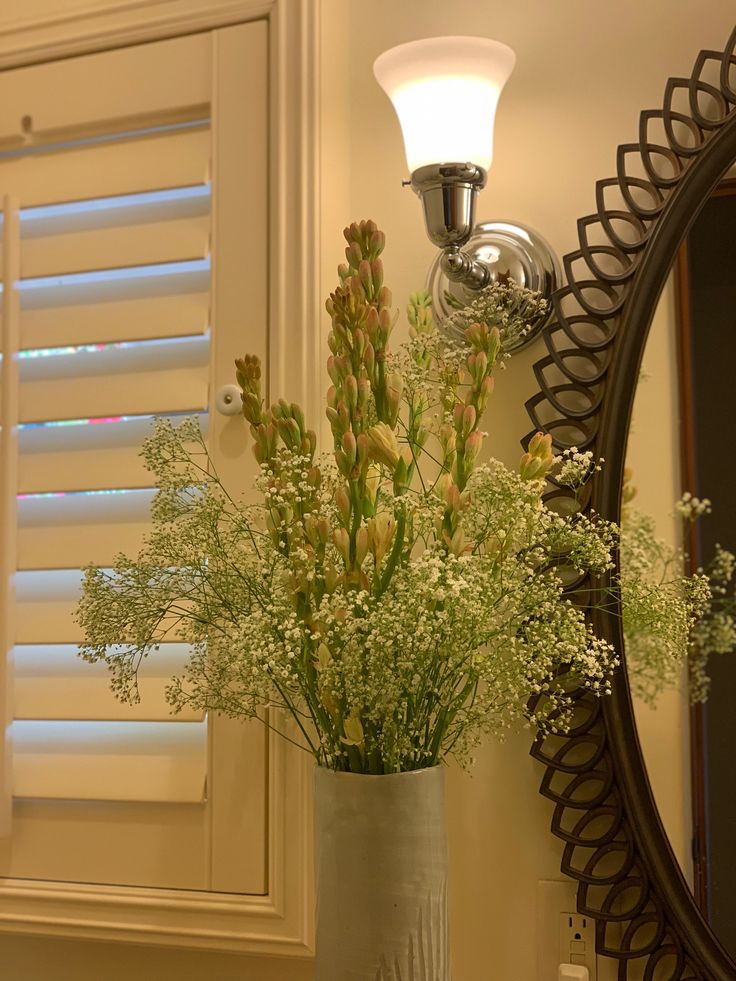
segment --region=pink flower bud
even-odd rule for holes
[[[337,405],[337,413],[344,430],[348,430],[350,423],[350,418],[349,413],[344,401],[340,400]]]
[[[378,230],[372,232],[370,239],[370,247],[373,252],[378,255],[382,252],[385,245],[385,234]]]
[[[352,509],[350,499],[345,487],[340,486],[335,494],[335,503],[337,507],[339,515],[345,526],[350,524]]]
[[[493,378],[489,376],[486,376],[481,384],[480,391],[480,399],[484,406],[493,391],[495,382]]]
[[[475,407],[471,405],[468,405],[464,407],[462,422],[462,433],[467,436],[473,429],[476,423],[477,415]]]
[[[528,445],[528,452],[534,455],[540,455],[540,451],[544,453],[551,450],[552,438],[550,434],[544,434],[540,432],[536,432],[531,438]]]
[[[369,379],[373,377],[375,365],[375,350],[372,343],[368,342],[366,345],[363,355],[363,362]],[[372,307],[369,316],[371,312],[375,315],[375,311]]]
[[[362,377],[358,382],[358,405],[361,410],[365,410],[369,400],[371,391],[371,387],[369,381]]]
[[[333,541],[341,556],[346,564],[349,562],[350,540],[348,533],[343,527],[334,531],[333,536]]]
[[[447,424],[443,424],[439,432],[439,439],[445,453],[450,453],[454,451],[456,446],[456,434],[454,429]]]
[[[331,564],[325,566],[324,571],[325,587],[328,593],[328,594],[333,594],[340,582],[340,576],[336,569]]]
[[[486,343],[486,348],[489,360],[492,365],[496,360],[501,348],[501,340],[499,328],[495,326],[489,330]]]
[[[358,267],[362,259],[362,253],[360,247],[357,242],[351,241],[345,251],[346,258],[350,266],[355,269]]]
[[[462,527],[458,527],[454,533],[449,543],[449,551],[454,555],[458,557],[462,554],[465,549],[465,537]]]
[[[375,289],[380,290],[383,284],[383,280],[384,274],[382,261],[379,259],[375,259],[371,264],[371,273]]]
[[[330,530],[330,525],[328,520],[325,516],[318,518],[317,525],[317,530],[321,544],[326,544],[329,538]]]
[[[385,347],[390,336],[391,331],[393,327],[393,323],[390,310],[386,308],[382,308],[378,314],[379,326],[380,346]]]
[[[371,294],[373,287],[372,276],[370,263],[365,259],[360,262],[358,269],[358,274],[362,285],[367,294]]]
[[[351,475],[352,467],[353,465],[342,449],[337,448],[334,452],[334,456],[338,470],[345,477],[349,479]]]
[[[350,374],[345,378],[344,385],[345,398],[348,406],[352,413],[356,409],[358,401],[358,385],[357,380],[354,375]]]
[[[356,438],[351,430],[345,432],[342,438],[342,447],[345,454],[349,461],[352,468],[356,461],[357,447]]]
[[[357,438],[356,442],[357,458],[358,463],[362,464],[369,459],[371,444],[369,437],[365,433],[360,433]]]
[[[368,311],[365,321],[365,328],[369,338],[374,347],[378,345],[379,340],[379,318],[377,309],[371,306]]]
[[[367,553],[369,543],[367,530],[365,526],[361,526],[356,533],[356,563],[358,566],[362,565]]]
[[[449,473],[445,472],[439,477],[434,486],[435,492],[439,498],[447,503],[449,490],[452,485],[452,479]]]
[[[334,386],[340,385],[341,377],[334,355],[331,355],[327,361],[327,368],[328,374]]]
[[[316,547],[319,543],[319,537],[317,525],[317,520],[313,515],[309,515],[305,522],[305,533],[310,544]]]
[[[465,454],[466,460],[471,463],[474,462],[482,446],[483,440],[483,436],[481,432],[476,430],[467,437],[465,444]]]

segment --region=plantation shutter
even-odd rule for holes
[[[203,427],[214,426],[208,412],[215,361],[228,363],[243,349],[240,337],[221,344],[215,360],[210,327],[213,302],[218,302],[223,321],[232,319],[233,298],[224,285],[214,297],[211,262],[213,184],[211,166],[213,89],[212,35],[203,34],[0,75],[0,189],[3,193],[0,526],[3,542],[0,576],[0,683],[3,692],[4,810],[7,825],[10,799],[201,803],[214,767],[228,762],[228,750],[214,750],[206,718],[192,713],[171,717],[164,696],[165,683],[190,653],[184,643],[168,642],[143,670],[140,706],[121,706],[109,692],[106,668],[84,664],[75,653],[82,634],[73,618],[84,564],[109,566],[118,551],[134,554],[146,531],[153,489],[138,452],[155,416],[198,416]],[[218,430],[219,453],[233,456],[243,448]],[[215,811],[207,819],[209,828],[227,828],[230,818]],[[229,29],[231,48],[244,28]]]
[[[106,672],[81,663],[74,644],[82,638],[73,619],[83,564],[109,565],[117,552],[136,550],[145,531],[152,494],[138,451],[153,416],[207,415],[209,354],[209,231],[208,130],[206,124],[166,135],[167,152],[157,154],[162,137],[154,131],[125,146],[127,181],[84,199],[84,172],[105,173],[94,160],[100,148],[88,146],[71,154],[49,154],[43,161],[65,187],[49,204],[35,204],[50,184],[41,173],[24,190],[17,222],[19,238],[7,247],[19,250],[17,536],[16,617],[14,654],[13,793],[20,797],[197,801],[202,799],[206,766],[206,721],[184,716],[171,723],[163,694],[163,681],[188,653],[182,645],[166,644],[144,675],[141,704],[133,711],[110,696]],[[103,147],[111,171],[119,171],[115,143]]]

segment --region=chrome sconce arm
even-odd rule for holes
[[[493,282],[490,267],[473,258],[467,253],[461,250],[456,246],[445,248],[440,260],[440,267],[445,276],[451,281],[459,284],[471,290],[481,290]]]
[[[561,275],[558,261],[548,243],[532,229],[511,221],[496,221],[475,225],[476,198],[486,184],[487,174],[483,168],[471,163],[445,163],[420,167],[412,173],[409,183],[422,202],[427,236],[440,251],[430,270],[428,284],[435,309],[442,318],[453,311],[452,299],[467,304],[476,292],[494,283],[510,279],[548,299],[560,283]],[[526,346],[539,332],[550,318],[546,315],[538,319],[518,347]]]

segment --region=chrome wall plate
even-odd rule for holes
[[[513,221],[496,220],[476,225],[468,242],[462,248],[463,253],[490,269],[490,283],[508,278],[526,288],[540,293],[548,300],[561,283],[561,269],[558,259],[545,239],[532,229]],[[433,262],[428,275],[427,288],[432,298],[436,318],[440,324],[454,309],[446,300],[446,291],[463,304],[470,303],[477,293],[460,283],[452,282],[442,270],[443,253],[439,252]],[[551,319],[551,304],[547,313],[532,324],[529,333],[513,348],[517,350],[529,345]]]

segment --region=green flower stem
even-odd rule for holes
[[[406,523],[406,511],[404,506],[401,506],[397,517],[393,545],[379,581],[377,596],[379,596],[385,592],[388,587],[395,572],[401,556],[403,548]]]

